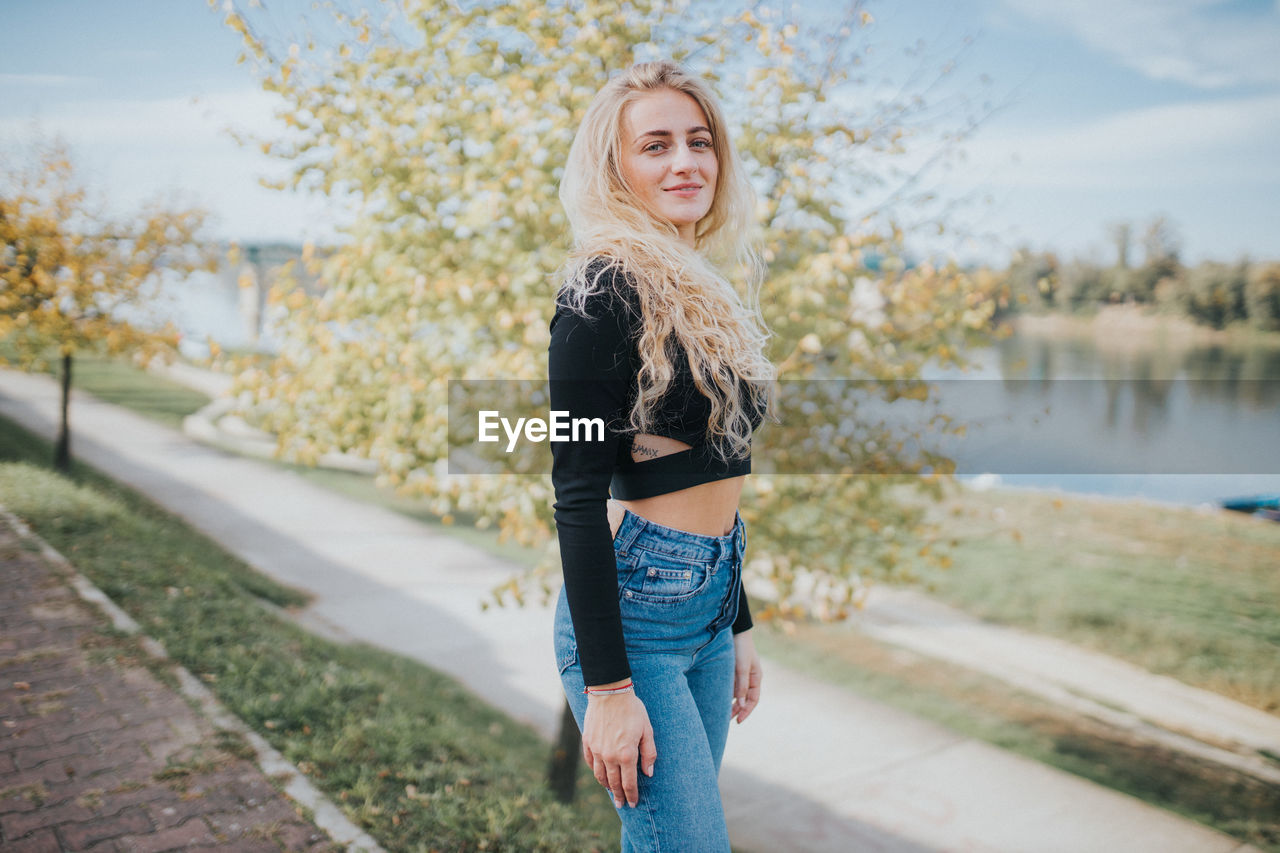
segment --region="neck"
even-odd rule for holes
[[[692,249],[696,248],[696,222],[684,225],[678,226],[678,231],[680,240]]]

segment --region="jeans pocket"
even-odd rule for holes
[[[569,667],[578,662],[576,636],[574,632],[565,591],[562,587],[556,606],[553,622],[553,643],[558,671],[562,674]]]
[[[557,662],[558,672],[562,675],[571,666],[578,662],[578,658],[576,648],[576,644],[570,643],[562,648],[557,644]]]
[[[622,586],[622,594],[625,599],[663,603],[677,603],[690,599],[702,591],[712,579],[711,563],[642,549],[636,549],[633,563]]]

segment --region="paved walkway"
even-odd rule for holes
[[[64,577],[24,544],[5,520],[0,518],[0,849],[7,851],[124,851],[142,853],[203,845],[239,851],[334,851],[342,849],[312,823],[300,817],[293,803],[274,788],[260,768],[243,756],[244,744],[231,741],[130,655],[137,651],[125,645],[114,655],[107,617],[81,600]]]
[[[743,850],[845,851],[1232,851],[1253,849],[1211,830],[1069,774],[1044,766],[766,661],[766,698],[746,725],[732,729],[721,780],[734,844]],[[551,736],[563,701],[550,650],[551,612],[538,608],[480,611],[478,600],[514,569],[503,561],[395,514],[334,495],[286,471],[205,447],[166,427],[79,394],[72,404],[73,453],[179,514],[264,573],[316,595],[306,617],[320,628],[392,649],[454,675],[498,707]],[[58,390],[48,378],[0,370],[0,413],[48,436],[53,433]]]

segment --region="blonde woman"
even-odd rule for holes
[[[756,298],[763,267],[752,243],[755,195],[729,137],[721,109],[707,84],[671,61],[640,63],[611,79],[594,98],[574,139],[559,191],[575,239],[557,296],[549,352],[551,409],[604,422],[604,432],[552,445],[556,521],[565,582],[555,616],[555,649],[563,686],[582,733],[583,756],[612,798],[622,821],[623,851],[728,851],[729,843],[717,779],[731,718],[743,722],[759,702],[762,674],[740,575],[747,534],[737,506],[750,465],[751,435],[769,409],[773,369],[763,352],[767,336]],[[745,272],[746,288],[737,290],[714,263],[735,264]]]

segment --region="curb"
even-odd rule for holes
[[[178,680],[178,691],[216,726],[242,736],[254,749],[256,762],[263,772],[279,784],[284,794],[296,803],[310,810],[312,821],[335,841],[354,853],[386,853],[373,838],[353,824],[340,809],[321,792],[292,764],[263,738],[234,715],[186,668],[171,658],[159,642],[143,633],[140,625],[79,571],[63,556],[4,506],[0,504],[0,518],[9,524],[19,537],[38,546],[41,556],[67,579],[80,597],[103,612],[117,630],[138,637],[140,646],[154,659],[166,664]]]

